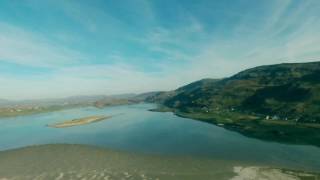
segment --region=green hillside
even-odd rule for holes
[[[295,120],[307,122],[320,122],[320,62],[315,63],[295,64],[284,64],[258,67],[241,72],[229,78],[218,80],[213,80],[207,79],[196,82],[183,87],[176,90],[176,95],[165,100],[164,105],[184,111],[214,111],[218,109],[232,110],[248,113],[256,113],[262,115],[277,116],[283,119]]]
[[[219,80],[211,79],[206,79],[195,82],[180,88],[174,91],[158,93],[146,99],[147,101],[156,102],[161,104],[162,109],[173,111],[178,115],[201,120],[212,123],[219,124],[227,128],[239,131],[246,135],[269,140],[283,141],[292,143],[320,145],[320,62],[314,62],[310,63],[298,63],[261,66],[243,71],[233,76]]]

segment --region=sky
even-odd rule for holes
[[[30,99],[53,98],[82,95],[106,95],[128,93],[138,93],[162,90],[172,90],[191,82],[204,78],[218,78],[227,77],[245,69],[261,65],[294,62],[301,62],[320,61],[320,0],[314,0],[89,0],[0,0],[0,99]]]

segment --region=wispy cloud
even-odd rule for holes
[[[299,1],[299,4],[294,4],[291,0],[285,1],[276,1],[270,8],[269,13],[271,17],[259,17],[265,22],[257,24],[250,19],[245,18],[240,23],[236,25],[234,31],[239,35],[234,38],[221,38],[217,41],[210,44],[203,50],[190,66],[191,69],[196,68],[203,76],[216,77],[221,77],[233,74],[246,68],[267,64],[291,62],[304,62],[320,60],[320,22],[319,18],[320,6],[319,2],[315,1]],[[251,25],[251,34],[245,30],[238,32],[245,25]]]
[[[54,43],[47,40],[46,38],[35,33],[29,32],[21,28],[4,23],[0,23],[0,61],[4,61],[23,65],[27,66],[48,67],[56,67],[75,64],[80,62],[84,57],[82,53],[66,48]]]

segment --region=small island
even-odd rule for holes
[[[68,127],[77,126],[88,124],[100,121],[108,119],[109,119],[113,116],[88,116],[90,117],[86,117],[70,120],[55,124],[49,125],[48,126],[48,127],[59,128],[64,128]]]

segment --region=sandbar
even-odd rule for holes
[[[48,125],[48,127],[59,128],[63,128],[75,126],[83,125],[92,123],[108,119],[109,119],[113,116],[87,116],[89,117],[85,117],[76,119],[69,120],[59,123]]]

